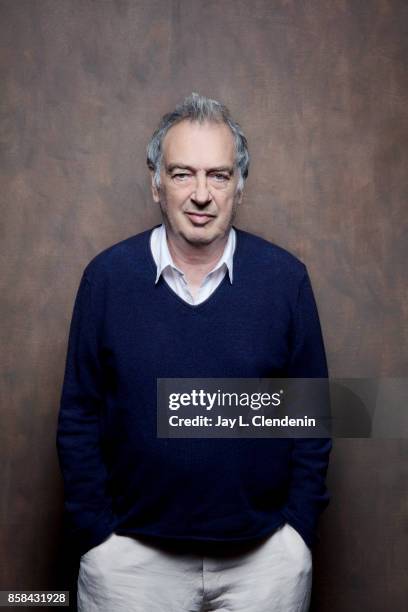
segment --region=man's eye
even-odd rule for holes
[[[177,173],[172,176],[173,179],[181,180],[185,180],[191,176],[187,173]]]
[[[221,182],[229,180],[229,176],[224,174],[218,173],[216,173],[211,176],[217,180],[215,181]]]

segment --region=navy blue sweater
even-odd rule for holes
[[[156,267],[149,246],[150,231],[132,237],[103,251],[87,266],[79,287],[71,325],[58,428],[58,449],[65,487],[65,506],[72,534],[81,553],[102,542],[112,531],[174,541],[227,542],[252,541],[266,536],[285,522],[289,522],[311,547],[319,514],[328,502],[325,477],[331,444],[327,439],[158,439],[156,433],[156,378],[186,378],[327,377],[326,361],[316,306],[305,266],[288,252],[246,232],[237,230],[233,285],[226,276],[213,294],[198,306],[188,305],[171,290],[162,278],[155,284]]]

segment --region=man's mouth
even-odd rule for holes
[[[204,225],[214,218],[216,216],[207,213],[193,212],[188,212],[184,213],[186,214],[194,225]]]

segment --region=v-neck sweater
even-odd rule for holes
[[[58,427],[58,448],[65,488],[65,507],[72,535],[81,554],[100,543],[112,532],[169,541],[208,542],[233,542],[254,541],[266,536],[288,521],[311,547],[318,517],[328,501],[325,479],[331,443],[326,439],[157,438],[156,384],[158,378],[302,378],[327,376],[327,365],[318,314],[306,267],[289,252],[258,237],[237,229],[233,285],[225,278],[207,300],[195,306],[186,303],[161,279],[155,284],[156,269],[149,242],[152,229],[129,238],[100,253],[86,266],[77,294],[71,324]]]

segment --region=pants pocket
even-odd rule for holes
[[[288,556],[292,559],[299,571],[304,572],[310,572],[312,568],[312,557],[311,552],[300,534],[290,524],[286,523],[281,530],[282,539]]]
[[[93,547],[81,556],[81,559],[86,558],[93,555],[97,551],[106,546],[111,540],[116,535],[113,533],[104,540],[99,544]]]

